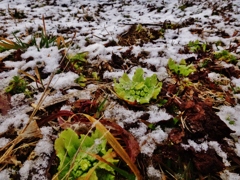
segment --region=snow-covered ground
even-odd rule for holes
[[[68,50],[69,54],[88,52],[88,62],[94,64],[111,61],[113,53],[121,57],[130,47],[117,44],[113,46],[105,46],[110,41],[119,41],[119,37],[127,33],[131,26],[141,24],[145,27],[160,30],[168,22],[173,25],[181,25],[177,28],[167,28],[163,36],[155,40],[141,44],[131,45],[131,55],[136,57],[143,51],[148,52],[147,56],[139,59],[139,63],[125,69],[121,68],[113,68],[103,73],[103,82],[107,79],[113,84],[111,80],[121,77],[125,71],[132,77],[136,68],[141,66],[141,62],[148,64],[143,68],[146,77],[156,73],[159,81],[172,82],[167,66],[169,57],[177,62],[193,57],[197,58],[197,54],[191,53],[178,53],[191,41],[198,40],[203,43],[211,44],[213,51],[219,51],[223,49],[230,49],[236,47],[233,53],[239,61],[234,67],[239,69],[240,45],[240,0],[234,0],[203,0],[183,2],[176,0],[158,0],[154,1],[148,0],[108,0],[81,0],[54,0],[50,1],[16,0],[0,0],[0,36],[16,42],[13,33],[24,42],[29,42],[34,34],[41,32],[43,25],[42,17],[44,17],[45,25],[47,33],[56,36],[62,36],[66,42],[74,41]],[[168,135],[172,128],[161,128],[161,121],[166,121],[175,117],[164,108],[156,104],[149,105],[146,110],[126,107],[111,94],[112,100],[104,111],[104,118],[113,120],[123,128],[132,123],[138,123],[137,127],[131,127],[127,130],[139,141],[141,153],[151,158],[158,145],[168,140]],[[21,59],[13,61],[8,57],[14,50],[5,51],[0,53],[0,58],[6,67],[12,67],[8,70],[0,71],[0,89],[2,94],[13,76],[19,75],[20,69],[34,76],[34,69],[37,65],[42,64],[44,73],[49,74],[58,70],[62,59],[62,50],[55,46],[38,50],[36,46],[31,46],[20,54]],[[32,98],[28,98],[22,93],[11,96],[11,107],[6,115],[0,115],[0,149],[11,142],[11,138],[3,136],[12,126],[16,131],[21,129],[26,125],[33,110],[32,103],[37,105],[43,93],[37,91]],[[37,142],[34,151],[39,158],[23,161],[19,171],[19,179],[28,179],[30,173],[33,173],[32,169],[40,169],[38,174],[31,175],[32,179],[48,179],[41,170],[47,167],[51,154],[54,150],[52,138],[53,128],[49,126],[40,128],[43,137]],[[91,99],[97,85],[90,84],[82,90],[74,89],[78,85],[74,82],[78,75],[75,71],[57,73],[53,78],[50,85],[55,90],[47,96],[43,104],[62,97],[65,93],[74,94],[67,100],[82,99]],[[240,157],[240,104],[239,106],[240,96],[239,91],[234,96],[235,105],[222,105],[214,108],[218,109],[217,114],[220,118],[231,130],[235,131],[228,140],[237,156]],[[189,140],[180,145],[186,149],[194,148],[196,152],[213,149],[227,168],[220,175],[222,179],[240,179],[240,175],[229,170],[232,165],[226,153],[222,149],[218,141],[211,141],[206,139],[200,143]],[[161,170],[148,163],[146,176],[150,179],[155,179],[161,177]],[[147,125],[138,119],[146,113],[150,115],[146,122],[156,124],[155,129],[150,131]],[[0,179],[10,179],[10,175],[14,170],[6,167],[0,171]],[[232,85],[231,87],[240,88],[240,78],[230,77],[228,83]],[[211,82],[216,82],[222,75],[217,72],[209,72],[208,76]],[[43,80],[43,85],[47,85],[50,80],[50,76]],[[232,67],[230,63],[223,63],[223,67]],[[31,86],[36,88],[36,83],[32,81]],[[225,45],[215,45],[220,41]],[[5,106],[0,104],[0,110]],[[61,108],[68,109],[68,105]],[[19,19],[15,16],[24,16]],[[149,67],[155,67],[154,71]],[[229,123],[230,119],[235,123]],[[201,31],[198,35],[196,30]],[[184,4],[188,6],[183,8]]]

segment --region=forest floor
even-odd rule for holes
[[[180,179],[184,180],[201,179],[240,179],[240,60],[240,2],[236,0],[200,0],[196,1],[162,0],[150,1],[144,0],[103,0],[89,1],[41,0],[37,1],[29,0],[16,1],[0,0],[0,148],[0,179],[75,179],[73,171],[81,172],[80,179],[135,179]],[[81,134],[85,142],[77,143],[79,139],[69,135],[69,128],[73,129],[77,135]],[[91,160],[92,165],[81,164],[86,157]],[[94,145],[107,150],[95,151],[91,150]],[[107,146],[103,145],[102,135],[106,135]],[[69,174],[64,177],[65,172],[63,164],[67,166]],[[102,136],[97,136],[97,130],[101,131]],[[84,134],[92,134],[88,140]],[[87,144],[93,141],[90,150]],[[101,123],[90,123],[96,120]],[[109,153],[111,148],[115,154]],[[75,149],[73,155],[71,148]],[[68,159],[68,165],[64,158]]]

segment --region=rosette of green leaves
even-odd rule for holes
[[[118,160],[114,159],[112,155],[112,149],[106,149],[107,139],[103,138],[101,133],[97,130],[92,133],[91,136],[81,135],[79,139],[78,135],[73,130],[69,128],[61,132],[58,139],[56,139],[54,146],[57,155],[60,161],[58,168],[59,173],[58,175],[58,179],[65,180],[65,179],[72,180],[76,179],[80,177],[85,177],[89,171],[92,171],[91,175],[89,179],[92,180],[104,179],[109,180],[114,180],[115,176],[114,175],[115,173],[113,168],[104,162],[98,161],[94,156],[98,156],[104,159],[104,160],[113,164],[118,162]]]
[[[140,104],[149,103],[150,99],[156,99],[158,94],[160,93],[162,86],[162,82],[158,82],[158,80],[156,74],[154,74],[150,77],[146,77],[144,80],[144,72],[142,68],[138,68],[135,72],[133,77],[132,80],[130,79],[126,73],[124,73],[122,77],[119,79],[119,83],[115,82],[114,85],[114,89],[116,93],[121,99],[125,100],[129,103],[135,104],[134,103],[136,102]]]

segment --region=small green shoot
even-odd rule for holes
[[[96,81],[100,80],[100,77],[99,77],[97,72],[92,72],[92,78],[93,76],[94,80],[98,80]]]
[[[156,126],[154,124],[150,123],[148,126],[149,129],[154,130],[155,130]]]
[[[60,161],[58,168],[59,173],[58,174],[58,178],[62,180],[66,179],[86,178],[92,180],[104,179],[111,180],[115,180],[115,170],[104,161],[115,165],[119,161],[116,159],[114,159],[115,153],[112,152],[112,149],[107,149],[106,145],[107,141],[98,130],[92,132],[91,136],[81,135],[79,138],[75,131],[69,128],[63,131],[59,134],[59,138],[55,142],[54,147],[56,151],[56,154]]]
[[[179,119],[175,117],[173,119],[173,124],[176,125],[179,121]]]
[[[87,62],[88,52],[80,52],[82,53],[78,53],[73,55],[71,54],[67,55],[67,58],[73,66],[75,70],[76,69],[78,71],[82,69],[83,63],[86,63]]]
[[[16,41],[17,42],[14,42],[10,40],[4,38],[0,38],[0,52],[13,49],[26,49],[31,46],[36,46],[39,52],[41,48],[48,48],[52,46],[56,45],[56,41],[57,37],[51,36],[46,35],[42,32],[40,37],[38,38],[34,36],[32,37],[30,42],[28,43],[23,42],[23,41],[14,34],[13,35]],[[37,42],[39,38],[40,38],[40,42],[38,44]]]
[[[166,30],[163,28],[162,27],[159,31],[159,36],[163,38]]]
[[[236,94],[240,93],[240,87],[238,86],[233,88],[232,87],[234,94]]]
[[[231,120],[231,116],[229,114],[228,117],[226,119],[230,125],[234,125],[235,123],[235,122],[232,118]]]
[[[10,82],[8,86],[5,90],[6,93],[14,94],[23,93],[25,92],[27,87],[27,83],[24,79],[19,76],[14,76]]]
[[[146,77],[145,80],[143,76],[144,72],[143,69],[139,68],[135,71],[132,81],[125,72],[122,77],[119,79],[119,83],[115,82],[114,85],[114,89],[117,95],[122,99],[126,101],[131,104],[138,103],[140,104],[149,103],[150,99],[156,99],[161,90],[162,86],[162,82],[158,82],[158,80],[156,74],[154,74],[150,77]]]
[[[136,28],[136,32],[139,32],[146,31],[146,27],[145,29],[141,24],[138,24]]]
[[[236,64],[238,61],[236,56],[232,55],[229,51],[225,50],[223,50],[219,52],[215,52],[214,55],[215,58],[221,61],[224,61],[230,63]]]
[[[95,113],[94,117],[99,118],[102,112],[105,110],[107,102],[109,102],[107,100],[108,96],[106,96],[102,102],[101,102],[97,108],[97,112]]]
[[[187,66],[184,60],[181,61],[181,64],[177,64],[174,60],[170,58],[168,62],[168,68],[175,73],[179,75],[186,76],[187,76],[193,72],[197,71],[196,70],[195,67],[191,64]]]
[[[85,87],[86,85],[86,83],[85,83],[87,80],[84,75],[80,74],[78,78],[77,79],[76,78],[74,82],[81,86],[81,87]]]
[[[194,41],[190,41],[187,46],[188,46],[190,52],[197,53],[202,52],[206,52],[207,48],[207,44],[205,43],[198,42],[200,41],[198,40]]]
[[[15,36],[15,34],[13,34],[17,42],[14,42],[5,38],[1,38],[0,36],[0,52],[7,51],[5,50],[18,49],[23,49],[27,47],[27,44],[22,42],[20,39]]]
[[[38,44],[37,41],[38,37],[37,39],[34,35],[31,40],[31,45],[35,45],[37,48],[39,52],[40,50],[40,49],[44,48],[48,48],[52,46],[56,45],[57,41],[56,43],[57,37],[45,34],[42,30],[42,32],[39,38],[40,38],[40,42]]]
[[[169,100],[163,99],[160,100],[158,105],[161,107],[165,105],[168,101]]]

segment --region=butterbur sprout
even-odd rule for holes
[[[136,102],[140,104],[148,103],[152,99],[156,99],[158,94],[160,93],[162,86],[162,82],[159,82],[157,78],[156,74],[154,74],[150,77],[146,77],[144,80],[144,75],[143,77],[144,72],[142,68],[138,68],[135,72],[133,77],[132,80],[130,79],[126,73],[124,73],[122,77],[119,79],[119,83],[115,82],[114,85],[114,89],[119,98],[123,99],[132,104],[136,103]]]

